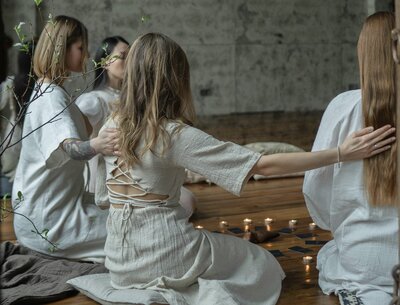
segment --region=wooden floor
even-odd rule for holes
[[[238,198],[228,193],[215,185],[201,184],[195,184],[187,186],[196,196],[198,200],[197,210],[193,220],[194,225],[201,225],[206,229],[211,231],[218,230],[219,222],[223,220],[228,221],[230,227],[238,227],[243,228],[243,218],[252,218],[254,226],[263,226],[266,217],[275,219],[271,226],[271,230],[278,230],[288,226],[288,220],[297,219],[298,223],[296,230],[289,234],[282,234],[271,242],[258,245],[270,250],[279,250],[285,255],[277,258],[286,273],[286,278],[283,283],[283,290],[278,305],[338,305],[339,303],[336,297],[323,295],[318,286],[318,273],[315,267],[316,255],[320,247],[305,245],[305,240],[295,236],[300,233],[311,233],[308,226],[311,220],[307,211],[301,191],[303,178],[295,178],[275,179],[259,181],[250,181],[244,190],[242,197]],[[79,295],[53,303],[59,305],[88,305],[97,303],[80,294]],[[12,218],[8,217],[5,222],[1,224],[1,240],[15,240],[12,230]],[[316,236],[307,239],[326,241],[331,238],[330,234],[317,228],[314,232]],[[312,252],[305,254],[294,252],[287,248],[297,246],[311,249]],[[302,259],[304,255],[311,255],[315,260],[308,266],[303,264]]]

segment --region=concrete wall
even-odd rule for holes
[[[63,0],[43,1],[39,15],[32,0],[3,0],[3,17],[8,35],[12,33],[12,27],[20,21],[30,21],[34,29],[39,33],[49,13],[53,15],[62,14],[73,16],[84,22],[90,32],[90,51],[94,54],[96,48],[105,36],[120,35],[132,42],[139,34],[151,31],[163,32],[178,42],[186,51],[191,65],[193,93],[197,111],[201,115],[277,111],[303,111],[324,109],[330,100],[340,92],[358,86],[358,73],[356,55],[356,43],[362,22],[373,5],[370,0],[234,0],[95,0]],[[68,87],[84,86],[84,80],[74,80]],[[9,71],[16,71],[13,64]],[[9,54],[14,58],[13,51]]]

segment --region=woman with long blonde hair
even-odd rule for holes
[[[280,294],[281,284],[284,274],[276,259],[265,249],[235,237],[194,229],[185,216],[185,212],[178,202],[186,168],[202,175],[234,194],[239,195],[244,185],[252,174],[270,175],[294,172],[331,164],[339,161],[347,161],[371,156],[388,149],[393,138],[385,139],[395,130],[387,126],[373,132],[371,128],[366,128],[350,136],[333,149],[311,153],[295,153],[264,156],[232,143],[220,141],[193,127],[194,109],[191,95],[189,66],[185,53],[179,45],[165,35],[152,33],[140,36],[133,44],[126,58],[126,69],[119,103],[111,118],[102,128],[118,127],[120,131],[119,145],[121,152],[121,157],[106,156],[107,184],[111,204],[107,227],[108,234],[105,247],[106,265],[110,272],[111,285],[117,289],[132,289],[131,299],[136,301],[139,294],[158,292],[158,297],[151,302],[175,304],[233,304],[275,304]]]
[[[83,72],[87,56],[87,31],[84,25],[76,19],[66,16],[57,16],[47,24],[42,32],[34,53],[34,70],[38,79],[31,97],[24,121],[22,147],[13,188],[13,207],[32,221],[39,230],[43,230],[42,235],[34,234],[30,223],[24,218],[18,215],[14,216],[14,228],[18,241],[23,245],[39,252],[54,256],[81,260],[104,261],[104,245],[106,234],[104,224],[108,213],[99,209],[84,191],[83,173],[85,162],[97,154],[113,154],[118,134],[116,130],[105,129],[98,136],[89,140],[86,119],[62,86],[70,72]]]
[[[391,276],[391,269],[398,261],[398,215],[394,207],[397,201],[396,176],[397,161],[395,144],[388,150],[367,160],[346,163],[341,166],[329,166],[311,171],[306,173],[303,190],[310,213],[317,225],[332,232],[334,239],[324,246],[318,254],[319,284],[325,293],[347,294],[357,295],[365,305],[390,304],[393,280]],[[378,128],[387,124],[395,126],[396,118],[395,65],[392,55],[391,31],[395,26],[394,14],[389,12],[378,12],[367,18],[361,31],[358,42],[358,53],[361,90],[348,91],[337,96],[329,105],[324,115],[312,150],[319,150],[337,146],[348,134],[364,126],[372,126]]]

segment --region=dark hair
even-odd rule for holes
[[[119,36],[112,36],[104,39],[101,44],[99,48],[97,49],[94,60],[97,64],[101,62],[101,61],[112,53],[116,45],[120,42],[126,43],[128,46],[129,44],[123,37]],[[105,80],[107,76],[106,72],[104,68],[104,67],[101,66],[96,68],[95,73],[94,89],[98,88]]]

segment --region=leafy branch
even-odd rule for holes
[[[31,232],[39,236],[43,239],[50,244],[49,251],[54,253],[57,249],[57,243],[54,243],[48,239],[48,235],[49,229],[46,228],[40,231],[31,219],[23,214],[15,211],[24,200],[24,196],[20,190],[17,194],[18,198],[15,200],[16,204],[16,206],[10,210],[10,209],[7,208],[7,198],[8,194],[7,194],[3,197],[2,204],[0,208],[0,222],[3,222],[6,217],[9,216],[5,213],[11,214],[11,213],[22,217],[29,221],[33,228]]]

